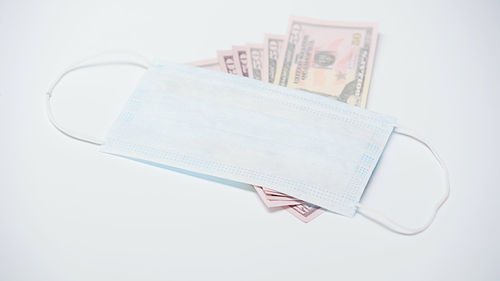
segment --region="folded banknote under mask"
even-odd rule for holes
[[[101,151],[142,161],[151,162],[236,181],[271,188],[346,216],[352,217],[366,185],[393,130],[394,118],[310,93],[274,85],[234,75],[179,64],[157,61],[145,73],[120,115],[108,133],[105,144],[101,146]]]

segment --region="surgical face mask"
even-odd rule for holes
[[[50,98],[53,89],[62,76],[85,59],[66,69],[54,83],[47,94],[47,108],[51,122],[63,132],[78,139],[101,145],[102,152],[150,163],[178,168],[194,172],[254,185],[267,187],[319,206],[341,215],[353,217],[359,207],[385,217],[379,212],[359,203],[361,196],[394,128],[398,127],[409,130],[413,136],[428,145],[442,166],[445,174],[446,192],[442,199],[436,206],[432,216],[424,226],[416,229],[408,228],[390,221],[407,233],[419,233],[430,225],[438,209],[447,198],[449,191],[448,175],[445,165],[429,143],[413,131],[396,123],[396,118],[302,91],[287,88],[239,76],[179,64],[157,61],[153,64],[137,54],[126,51],[144,60],[148,68],[120,115],[108,133],[104,141],[66,130],[56,123],[51,113]]]

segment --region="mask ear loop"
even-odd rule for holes
[[[357,207],[366,210],[386,219],[388,221],[399,228],[407,231],[407,233],[396,231],[396,232],[404,234],[416,234],[421,232],[428,228],[433,221],[439,209],[444,203],[447,199],[449,195],[450,191],[450,187],[449,176],[448,170],[444,162],[430,143],[422,136],[413,130],[405,126],[397,124],[391,124],[392,127],[404,129],[410,132],[412,136],[426,145],[431,151],[441,166],[444,174],[445,184],[445,193],[435,206],[430,217],[426,223],[422,226],[418,228],[412,228],[406,227],[394,221],[387,216],[381,212],[366,206],[359,203],[354,204]]]
[[[105,141],[94,137],[79,133],[68,130],[63,127],[56,122],[52,114],[50,103],[50,99],[53,91],[55,87],[64,75],[76,68],[80,64],[96,57],[104,55],[121,53],[133,55],[141,60],[149,67],[153,65],[151,62],[141,55],[133,51],[125,50],[112,50],[110,51],[106,51],[95,54],[82,59],[70,65],[63,70],[53,83],[49,89],[46,94],[46,108],[48,116],[53,125],[59,130],[63,133],[73,138],[94,144],[101,145],[105,143]]]

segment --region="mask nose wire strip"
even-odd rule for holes
[[[68,130],[63,127],[56,122],[52,114],[52,110],[50,104],[50,99],[53,91],[55,87],[64,75],[73,70],[77,66],[82,63],[99,56],[111,54],[116,54],[120,53],[129,54],[134,56],[138,58],[142,61],[149,67],[153,65],[151,62],[141,55],[133,51],[127,50],[111,50],[98,53],[92,55],[82,59],[70,65],[63,70],[50,87],[46,94],[46,108],[48,116],[53,125],[59,130],[65,134],[74,138],[94,144],[101,145],[106,142],[103,140],[86,135]]]
[[[445,192],[441,199],[437,203],[434,208],[430,217],[426,223],[422,226],[418,228],[412,228],[406,227],[394,221],[387,216],[381,212],[373,209],[364,205],[358,203],[354,205],[361,209],[366,210],[386,219],[388,221],[399,228],[404,230],[408,232],[403,234],[416,234],[421,232],[428,228],[434,219],[439,209],[444,203],[447,199],[449,195],[450,191],[450,187],[449,176],[448,170],[443,160],[438,154],[432,145],[422,136],[413,130],[405,126],[397,124],[392,124],[391,126],[398,128],[404,129],[411,133],[413,137],[425,144],[431,151],[441,166],[444,174],[445,184]]]

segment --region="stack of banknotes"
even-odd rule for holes
[[[305,91],[330,98],[364,108],[366,104],[375,52],[378,27],[376,23],[364,23],[329,21],[320,20],[295,16],[291,16],[285,35],[265,34],[263,44],[249,43],[243,46],[232,46],[232,50],[218,50],[216,58],[187,63],[189,65],[225,72],[287,87]],[[325,211],[317,206],[265,187],[254,186],[265,205],[270,208],[281,207],[304,222],[309,222]]]

